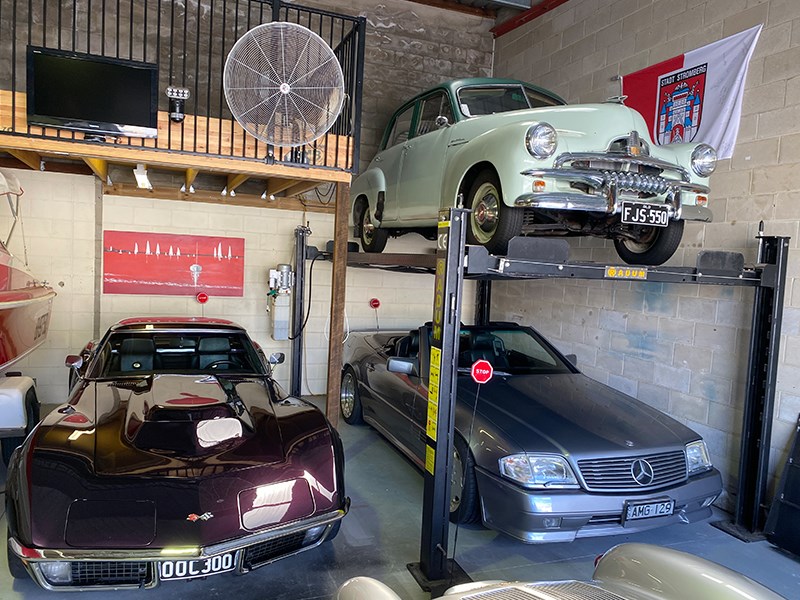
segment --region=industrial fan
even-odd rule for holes
[[[223,86],[228,105],[236,121],[249,133],[261,141],[277,146],[297,147],[308,144],[321,137],[332,127],[342,109],[344,98],[344,79],[341,67],[332,50],[321,37],[301,25],[285,22],[272,22],[257,26],[246,33],[235,43],[228,56],[224,67]]]

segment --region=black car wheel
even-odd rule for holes
[[[507,251],[508,241],[521,233],[522,228],[523,212],[520,208],[506,206],[503,201],[499,180],[493,171],[486,170],[481,172],[471,186],[466,207],[471,209],[469,216],[469,226],[467,230],[467,240],[469,244],[482,245],[492,254],[503,254]]]
[[[349,424],[359,424],[363,423],[363,413],[358,390],[358,386],[356,376],[351,367],[346,367],[342,376],[340,391],[340,405],[343,418]]]
[[[474,468],[474,460],[466,443],[460,436],[456,435],[454,441],[453,461],[451,475],[450,521],[459,524],[467,524],[479,522],[480,518],[479,503],[479,498]]]
[[[373,222],[370,214],[369,203],[363,202],[359,217],[361,228],[361,232],[360,239],[362,248],[366,252],[375,253],[379,253],[383,251],[386,245],[388,238],[388,232],[376,226]]]
[[[26,394],[25,400],[26,406],[26,427],[24,436],[11,437],[0,440],[0,445],[2,448],[2,459],[4,464],[8,465],[15,449],[23,443],[25,438],[32,430],[39,421],[40,415],[40,406],[34,389],[30,388]]]
[[[667,261],[676,251],[681,241],[684,228],[684,220],[671,221],[667,227],[652,227],[644,226],[640,227],[639,235],[635,239],[625,238],[618,238],[614,240],[616,250],[621,259],[628,264],[637,265],[660,265]]]

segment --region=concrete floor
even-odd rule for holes
[[[406,600],[420,600],[430,598],[417,585],[406,568],[407,563],[418,562],[422,474],[368,426],[355,427],[342,423],[340,430],[345,445],[347,493],[352,498],[352,507],[336,539],[320,547],[265,567],[241,577],[225,574],[203,580],[168,583],[150,591],[95,592],[91,598],[198,600],[202,599],[271,600],[332,599],[339,585],[355,575],[366,575],[381,579]],[[631,541],[660,544],[693,553],[743,573],[791,600],[800,599],[800,559],[780,551],[765,541],[745,543],[707,524],[677,525],[649,532],[624,536],[579,540],[568,544],[526,545],[477,526],[461,527],[458,532],[455,560],[474,579],[545,580],[590,578],[595,557],[617,543]],[[39,589],[31,580],[12,580],[7,570],[4,548],[0,553],[0,600],[53,598],[52,593]],[[0,466],[0,480],[5,481],[5,469]],[[451,555],[455,530],[451,527]],[[5,517],[3,513],[0,527],[5,530]],[[721,512],[716,519],[730,518]]]

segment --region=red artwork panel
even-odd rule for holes
[[[103,236],[103,292],[114,294],[189,295],[205,292],[210,296],[243,296],[244,264],[244,239],[240,238],[118,231],[106,230]]]

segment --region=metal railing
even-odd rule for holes
[[[83,140],[85,134],[67,129],[32,125],[27,122],[26,89],[27,47],[38,47],[158,65],[158,134],[157,138],[117,137],[93,138],[93,142],[161,150],[355,171],[358,164],[365,19],[316,9],[284,4],[275,0],[0,0],[0,132],[49,139]],[[329,44],[342,66],[345,85],[344,108],[333,126],[323,137],[308,145],[295,148],[270,146],[246,133],[235,120],[226,103],[222,82],[225,60],[234,43],[252,27],[274,21],[287,21],[306,26]],[[182,123],[169,121],[169,100],[165,94],[167,86],[183,87],[190,91]]]

